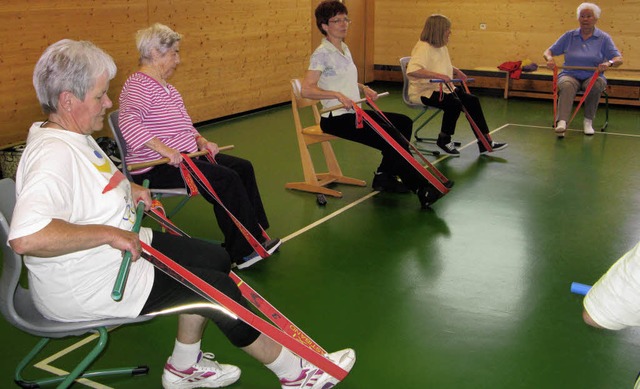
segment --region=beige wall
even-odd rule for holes
[[[109,95],[116,105],[120,89],[127,76],[137,68],[137,53],[134,40],[135,31],[154,22],[160,22],[168,25],[184,35],[181,50],[182,63],[170,82],[178,88],[194,121],[199,122],[284,102],[289,99],[288,79],[305,71],[310,53],[311,7],[309,0],[245,0],[232,2],[219,0],[117,0],[101,1],[79,0],[71,1],[49,0],[1,0],[0,5],[0,123],[0,145],[24,141],[29,125],[34,121],[43,119],[31,82],[33,67],[44,49],[50,44],[62,38],[93,41],[113,56],[119,70],[115,80],[111,82]]]
[[[376,0],[375,19],[375,64],[388,65],[398,65],[399,58],[410,54],[412,48],[417,41],[426,19],[430,15],[436,13],[444,14],[452,20],[452,35],[448,46],[454,65],[460,68],[495,67],[506,61],[516,61],[528,58],[539,64],[543,61],[541,53],[553,43],[565,31],[578,27],[575,10],[582,1],[552,0],[467,0],[461,1],[441,0],[437,1],[419,0]],[[604,0],[596,2],[603,11],[597,26],[611,35],[625,59],[625,67],[640,69],[640,25],[637,21],[640,10],[640,0]],[[486,30],[480,30],[481,22],[487,25]]]
[[[126,76],[137,69],[137,57],[134,42],[134,32],[154,22],[165,23],[184,35],[181,51],[182,63],[171,81],[181,91],[193,120],[199,122],[284,102],[289,99],[288,79],[304,74],[313,45],[311,33],[315,26],[311,16],[316,0],[108,0],[1,0],[0,10],[0,145],[24,141],[29,125],[34,121],[43,119],[31,83],[33,66],[46,46],[62,38],[90,40],[102,47],[114,57],[119,69],[116,79],[111,83],[109,95],[116,101]],[[444,13],[453,20],[453,35],[449,46],[454,63],[461,68],[494,67],[503,62],[528,58],[539,62],[543,51],[563,32],[577,25],[575,18],[575,4],[562,0],[474,0],[454,1],[402,0],[344,0],[351,10],[350,18],[360,20],[352,29],[354,37],[348,39],[352,50],[370,68],[372,64],[397,65],[400,57],[409,54],[418,37],[425,19],[430,13]],[[640,69],[640,52],[631,49],[639,47],[640,26],[636,20],[640,10],[640,0],[604,0],[598,4],[604,9],[598,26],[610,33],[625,56],[626,67]],[[487,23],[487,30],[480,32],[479,23]],[[365,48],[355,47],[363,38]]]

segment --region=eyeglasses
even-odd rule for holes
[[[349,24],[351,24],[352,20],[348,18],[342,18],[344,19],[339,19],[329,20],[329,23],[340,24],[344,23]]]

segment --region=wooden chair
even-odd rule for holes
[[[285,184],[285,188],[298,190],[341,198],[343,192],[327,188],[328,184],[337,183],[361,186],[367,186],[365,181],[344,176],[342,172],[330,142],[338,137],[321,132],[320,123],[320,113],[318,107],[319,102],[301,97],[301,79],[292,79],[291,84],[291,96],[292,110],[304,176],[304,182],[292,182]],[[309,145],[320,143],[328,172],[324,173],[317,173],[309,150]],[[300,109],[311,108],[316,123],[307,127],[303,127],[300,114]]]

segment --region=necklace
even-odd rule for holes
[[[40,127],[44,127],[44,125],[48,123],[56,125],[60,127],[61,129],[66,130],[66,128],[60,124],[51,120],[47,119],[42,123]]]

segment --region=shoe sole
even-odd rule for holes
[[[264,259],[266,259],[259,256],[235,266],[239,269],[244,269],[251,266],[256,263]],[[266,252],[270,255],[269,256],[275,252],[279,248],[283,241],[279,240],[277,241],[279,242],[272,247]]]
[[[223,378],[219,381],[206,383],[196,381],[192,382],[188,382],[176,383],[168,382],[163,375],[162,380],[162,387],[165,389],[180,389],[203,388],[219,388],[229,386],[238,381],[241,375],[241,372],[238,368],[238,374]]]

